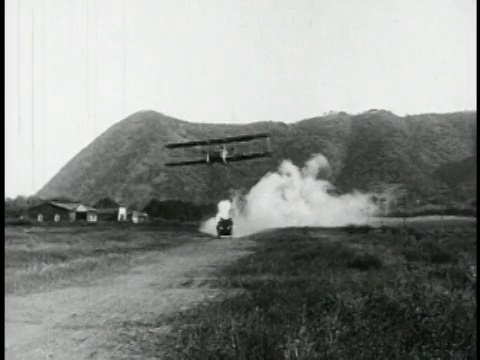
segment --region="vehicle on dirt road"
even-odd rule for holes
[[[227,236],[232,237],[233,221],[231,218],[226,219],[222,218],[217,222],[216,228],[217,232],[218,239],[219,238],[223,236]]]

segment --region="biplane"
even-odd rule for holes
[[[167,144],[165,147],[168,149],[183,148],[189,148],[200,149],[200,152],[205,156],[201,159],[190,160],[166,163],[165,165],[169,167],[177,166],[200,165],[211,165],[215,163],[226,165],[232,162],[251,160],[261,158],[271,157],[270,138],[268,134],[256,134],[250,135],[238,136],[187,142]],[[264,151],[258,152],[236,152],[235,147],[228,147],[227,144],[238,143],[247,143],[259,139],[264,139],[265,141]]]

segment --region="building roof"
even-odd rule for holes
[[[58,208],[69,211],[82,212],[97,212],[97,209],[94,208],[83,204],[79,202],[74,202],[76,203],[70,202],[48,201],[47,201],[40,204],[36,205],[29,208],[29,210],[32,210],[38,207],[46,205],[50,205],[55,207]]]
[[[96,212],[97,210],[95,208],[91,207],[81,204],[75,209],[78,212]]]
[[[53,206],[64,209],[69,211],[84,212],[90,212],[97,211],[96,209],[82,204],[77,202],[78,203],[66,203],[60,202],[52,201],[47,203],[51,204]]]
[[[71,211],[75,211],[81,204],[82,203],[65,203],[53,201],[49,202],[48,203],[56,207]]]

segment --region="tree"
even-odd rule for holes
[[[32,196],[26,197],[20,195],[13,199],[11,198],[5,198],[5,218],[18,218],[25,215],[27,209],[41,203],[45,200],[36,196]]]

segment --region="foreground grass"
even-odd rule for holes
[[[85,285],[104,276],[125,272],[132,266],[136,265],[134,256],[151,251],[163,250],[176,246],[181,245],[191,240],[193,233],[189,230],[164,230],[151,226],[83,226],[19,227],[5,227],[5,293],[18,295],[61,288],[71,286]]]
[[[254,237],[258,244],[254,254],[220,271],[217,279],[210,285],[227,291],[232,288],[244,290],[241,295],[205,304],[168,318],[149,319],[150,328],[170,324],[173,330],[165,337],[138,328],[128,341],[136,345],[133,352],[147,358],[155,358],[162,351],[162,358],[185,359],[476,359],[476,224],[444,227],[430,224],[406,231],[386,228],[379,230],[349,228],[344,230],[290,229],[262,234]]]

